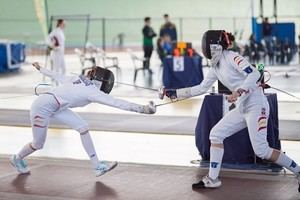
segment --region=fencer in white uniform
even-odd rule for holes
[[[89,71],[87,76],[82,75],[76,76],[67,76],[51,71],[39,66],[39,64],[37,63],[32,64],[43,74],[59,82],[61,85],[55,88],[51,91],[45,94],[40,95],[32,104],[30,112],[30,117],[33,135],[33,141],[24,146],[19,153],[11,157],[11,162],[20,173],[28,173],[29,171],[24,158],[37,150],[42,149],[45,142],[50,118],[55,119],[65,124],[80,133],[81,140],[84,148],[88,155],[96,171],[96,176],[101,175],[115,167],[118,164],[115,162],[110,165],[104,162],[99,162],[91,137],[90,137],[88,124],[76,113],[74,113],[70,108],[82,107],[93,102],[125,110],[139,113],[152,114],[156,112],[155,104],[151,102],[147,105],[141,105],[115,98],[107,94],[100,90],[102,82],[91,78],[95,76],[96,70]]]
[[[221,186],[221,182],[218,178],[221,166],[224,150],[223,143],[224,139],[247,127],[252,146],[255,153],[260,158],[269,160],[292,171],[297,177],[300,183],[300,167],[284,153],[269,147],[267,140],[267,125],[269,114],[269,105],[262,88],[258,83],[258,81],[261,75],[259,71],[250,64],[247,60],[237,53],[226,49],[230,46],[234,36],[224,31],[214,31],[212,30],[205,33],[202,40],[202,50],[204,55],[211,60],[211,67],[207,75],[204,79],[201,84],[193,87],[178,89],[174,94],[170,94],[175,91],[165,89],[163,92],[169,96],[175,95],[178,99],[182,99],[204,94],[210,89],[216,80],[220,80],[233,93],[226,98],[230,102],[236,102],[236,108],[227,113],[213,128],[210,133],[210,139],[211,143],[210,152],[210,163],[209,174],[203,178],[200,182],[193,184],[194,189],[210,187],[213,188]]]
[[[48,36],[47,42],[50,48],[51,48],[50,57],[54,71],[58,73],[65,74],[66,72],[66,68],[64,56],[65,48],[65,36],[64,32],[65,24],[64,20],[60,19],[58,20],[57,21],[57,25],[56,27]]]

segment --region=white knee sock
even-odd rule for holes
[[[18,157],[16,158],[22,159],[31,154],[35,151],[37,151],[31,147],[31,143],[27,144],[26,144],[16,156]]]
[[[295,174],[298,174],[300,171],[300,166],[295,163],[295,161],[294,161],[288,157],[288,156],[281,152],[280,153],[280,154],[278,158],[275,163],[281,166],[286,168],[291,171]]]
[[[210,178],[215,179],[219,176],[220,168],[221,168],[222,160],[224,152],[224,148],[215,147],[211,146],[210,149],[210,161],[209,176]]]
[[[81,141],[83,146],[91,161],[94,167],[95,168],[96,168],[99,161],[94,147],[93,142],[89,133],[90,132],[84,132],[86,133],[82,133],[80,134],[81,138]]]

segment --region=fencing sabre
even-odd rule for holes
[[[283,93],[300,101],[300,97],[298,97],[284,90],[278,89],[280,88],[273,87],[267,84],[263,84],[262,86],[264,89],[268,89],[271,88],[275,90]],[[195,96],[190,97],[186,98],[173,101],[171,98],[171,101],[168,102],[155,105],[157,107],[166,105],[175,103],[189,99],[193,97]],[[206,92],[203,94],[215,94],[217,93],[211,92]],[[220,92],[222,92],[221,90]]]

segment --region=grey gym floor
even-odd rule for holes
[[[218,189],[192,190],[191,184],[198,181],[207,171],[196,168],[135,164],[120,163],[117,168],[101,177],[96,178],[87,161],[50,159],[40,158],[30,159],[31,173],[28,175],[18,175],[10,165],[6,157],[0,159],[0,169],[1,173],[0,180],[0,199],[44,200],[79,199],[110,199],[135,200],[133,199],[154,200],[160,199],[169,200],[181,199],[192,200],[216,200],[220,199],[241,200],[263,200],[267,199],[278,200],[296,200],[300,198],[300,193],[297,192],[298,186],[296,179],[288,175],[287,176],[279,175],[278,176],[246,173],[228,172],[221,173],[221,177],[224,185]]]

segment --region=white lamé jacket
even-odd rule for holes
[[[138,104],[133,103],[123,100],[115,98],[99,90],[99,88],[91,81],[84,76],[81,75],[77,76],[67,76],[53,72],[44,68],[40,68],[40,72],[45,75],[52,78],[56,81],[60,83],[60,85],[49,92],[55,96],[58,101],[60,105],[60,109],[64,109],[78,107],[82,107],[93,102],[102,104],[118,108],[124,110],[142,113],[143,111],[143,106]]]

